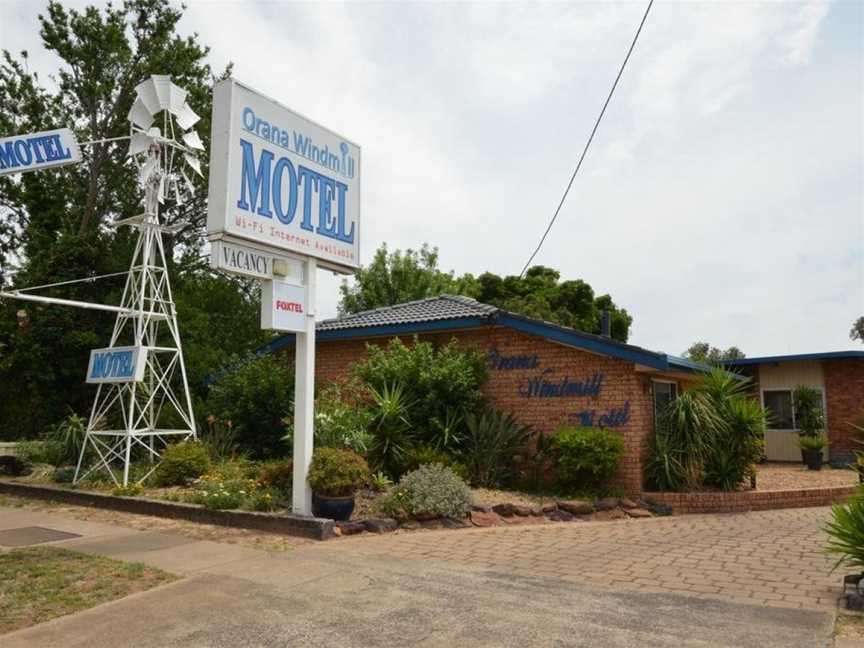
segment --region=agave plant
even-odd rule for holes
[[[864,568],[864,490],[860,490],[846,505],[835,505],[832,509],[832,518],[826,525],[824,530],[830,537],[825,549],[826,553],[838,556],[834,569],[844,565],[860,569]]]
[[[520,455],[532,433],[532,427],[519,423],[514,414],[501,412],[487,405],[478,412],[473,412],[466,417],[466,435],[462,446],[460,455],[468,470],[470,480],[474,485],[484,487],[494,487],[499,486],[514,474]]]
[[[408,419],[408,411],[412,404],[406,396],[403,386],[399,383],[390,383],[380,388],[368,387],[372,400],[370,430],[373,436],[369,451],[369,457],[375,470],[382,470],[394,478],[399,476],[407,453],[415,438]]]

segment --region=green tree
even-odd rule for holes
[[[342,294],[339,310],[342,315],[444,294],[464,295],[510,311],[596,334],[601,332],[601,313],[605,310],[611,314],[611,337],[622,342],[628,339],[632,318],[625,309],[619,308],[608,294],[596,296],[591,286],[580,279],[560,281],[560,273],[552,268],[537,265],[530,268],[524,278],[516,275],[504,277],[488,272],[476,277],[470,274],[459,276],[438,268],[438,249],[424,244],[419,251],[409,250],[389,253],[385,244],[380,247],[369,265],[358,269],[353,286],[344,281],[340,289]]]
[[[857,319],[854,323],[850,331],[850,339],[854,340],[858,340],[864,343],[864,316]]]
[[[746,356],[737,346],[732,346],[725,350],[712,346],[708,343],[704,342],[696,342],[689,347],[683,354],[684,357],[694,361],[710,364],[716,364],[725,360],[733,360],[744,359]]]
[[[70,10],[52,0],[38,20],[42,46],[58,60],[58,70],[49,84],[29,70],[27,51],[16,55],[4,50],[0,59],[0,133],[25,133],[70,126],[80,142],[128,135],[127,115],[135,96],[134,87],[152,74],[167,74],[188,92],[187,102],[202,117],[195,129],[209,148],[212,82],[229,74],[231,66],[216,77],[206,61],[208,50],[195,35],[182,37],[176,29],[184,11],[167,0],[127,0],[121,4]],[[128,267],[137,232],[109,226],[116,220],[140,213],[142,198],[133,164],[126,156],[126,141],[83,146],[83,163],[41,172],[0,177],[0,286],[20,288],[124,272]],[[107,345],[115,316],[102,312],[8,301],[0,303],[0,438],[35,436],[67,414],[67,407],[86,415],[94,391],[83,382],[89,349]],[[263,341],[257,325],[257,299],[243,283],[212,275],[201,259],[206,208],[208,159],[202,155],[203,179],[195,178],[195,197],[181,205],[168,202],[162,209],[163,222],[180,228],[165,244],[181,254],[169,257],[169,266],[193,392],[204,375],[232,352],[242,353]],[[38,291],[42,295],[113,304],[120,301],[124,277],[117,276],[90,283],[79,283]],[[20,309],[26,314],[20,324],[16,315]]]
[[[456,294],[468,294],[472,292],[470,275],[460,279],[455,278],[453,272],[443,272],[438,267],[438,247],[431,248],[425,242],[418,251],[412,250],[389,252],[385,242],[376,252],[370,265],[357,269],[354,277],[355,281],[352,286],[345,280],[340,287],[341,297],[339,312],[343,314],[353,313],[449,293]]]

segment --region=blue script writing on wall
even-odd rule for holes
[[[599,396],[602,386],[604,375],[600,373],[596,373],[582,380],[572,380],[566,376],[560,379],[552,378],[553,369],[546,369],[541,374],[527,379],[525,383],[519,387],[518,392],[521,396],[529,398],[533,397],[540,398],[557,398]]]
[[[630,420],[630,403],[628,399],[622,408],[612,408],[598,416],[596,410],[584,410],[572,413],[568,415],[568,421],[572,424],[587,427],[621,427],[627,425]]]
[[[493,347],[488,353],[488,358],[490,369],[501,371],[523,369],[533,369],[540,366],[540,362],[539,358],[536,354],[530,355],[501,355],[497,349]]]

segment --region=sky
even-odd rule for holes
[[[750,356],[863,348],[848,338],[851,324],[864,313],[864,8],[856,0],[825,3],[657,1],[558,220],[535,262],[558,269],[564,279],[582,278],[633,315],[630,343],[678,355],[699,339],[724,348],[735,344]],[[519,274],[551,218],[648,3],[251,3],[190,0],[180,29],[212,47],[210,62],[217,71],[233,61],[235,78],[362,145],[361,261],[368,262],[379,245],[417,249],[425,242],[439,248],[441,268],[457,272]],[[0,48],[31,52],[31,67],[47,74],[57,62],[40,48],[36,18],[46,4],[35,0],[0,0]],[[340,277],[322,271],[318,285],[318,316],[335,315]]]

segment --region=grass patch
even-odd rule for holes
[[[173,575],[139,563],[125,563],[98,556],[92,556],[55,547],[46,546],[15,549],[0,555],[0,634],[24,628],[82,610],[175,580]]]

